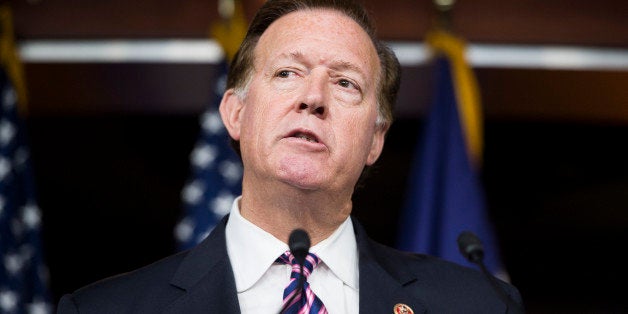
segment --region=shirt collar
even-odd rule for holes
[[[279,256],[288,250],[288,245],[281,241],[262,229],[247,220],[240,215],[239,208],[239,203],[241,196],[234,201],[227,224],[225,234],[228,253],[233,270],[236,284],[236,288],[238,293],[245,291],[252,287],[264,274]]]
[[[353,289],[358,289],[359,274],[359,270],[357,247],[353,225],[349,216],[331,236],[312,247],[310,251],[316,254],[329,269],[342,281]]]
[[[239,205],[240,195],[233,203],[226,229],[226,238],[227,250],[234,273],[237,292],[240,293],[249,289],[262,277],[279,256],[289,249],[287,244],[242,217],[239,211]],[[312,247],[310,251],[316,254],[329,269],[341,280],[353,289],[358,289],[358,283],[359,277],[357,247],[353,227],[350,217],[343,222],[331,236]]]

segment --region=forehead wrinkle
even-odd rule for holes
[[[298,51],[293,51],[288,53],[289,57],[295,59],[300,60],[304,59],[304,54],[302,52]]]
[[[276,59],[283,60],[281,59],[294,60],[303,63],[306,61],[305,55],[302,52],[298,51],[292,51],[288,52],[283,52],[278,55],[275,59],[278,60]]]

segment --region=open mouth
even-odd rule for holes
[[[309,142],[315,143],[319,143],[319,141],[317,137],[313,134],[308,132],[300,131],[296,131],[290,135],[289,137],[292,137],[308,141]]]

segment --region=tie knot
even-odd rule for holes
[[[300,267],[296,258],[292,255],[290,251],[287,251],[279,257],[276,261],[277,263],[286,264],[292,265],[292,274],[300,273]],[[320,259],[316,255],[312,253],[308,253],[305,259],[304,264],[304,274],[306,278],[310,276],[309,275],[313,270],[320,262]]]
[[[303,267],[303,275],[301,275],[301,268],[292,254],[288,251],[275,260],[278,263],[291,265],[291,269],[290,282],[284,290],[283,298],[284,302],[280,313],[287,314],[295,314],[299,313],[304,314],[326,314],[328,313],[322,301],[314,294],[309,285],[307,279],[315,267],[320,263],[320,259],[315,254],[310,253],[306,256]]]

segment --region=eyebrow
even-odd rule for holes
[[[337,70],[349,70],[357,73],[364,78],[366,78],[366,74],[356,65],[353,63],[346,61],[340,60],[338,61],[332,61],[331,66],[332,69]]]
[[[355,64],[344,60],[332,60],[330,63],[332,69],[337,70],[350,70],[358,73],[366,77],[362,70]],[[305,56],[302,52],[298,51],[291,51],[291,52],[279,54],[279,58],[293,59],[301,62],[305,62]]]

